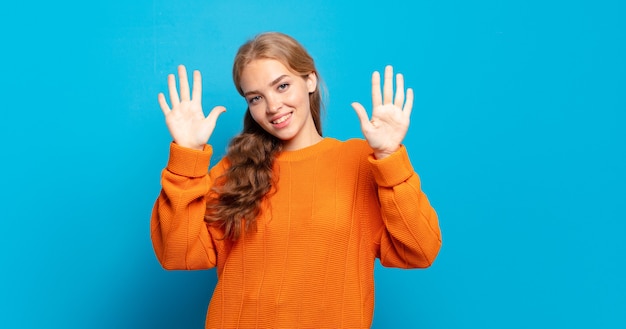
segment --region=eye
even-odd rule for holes
[[[285,83],[278,85],[278,90],[283,91],[287,89],[288,89],[289,85],[288,83]]]
[[[254,96],[250,98],[248,98],[248,103],[252,105],[253,105],[259,102],[261,98],[259,97],[261,96]]]

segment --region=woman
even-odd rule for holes
[[[396,75],[397,92],[393,93],[393,72],[390,66],[385,68],[382,92],[380,74],[376,71],[372,77],[373,109],[371,119],[359,103],[352,104],[360,121],[365,140],[353,139],[345,142],[322,137],[320,79],[312,58],[296,40],[281,33],[264,33],[243,45],[236,55],[233,70],[234,84],[248,104],[243,132],[232,140],[226,156],[209,170],[212,147],[206,144],[224,107],[214,107],[205,118],[201,106],[201,75],[194,71],[191,95],[185,67],[178,68],[180,93],[173,75],[167,76],[171,107],[160,93],[159,102],[173,140],[167,165],[162,175],[162,190],[153,209],[151,233],[155,253],[165,269],[204,269],[217,267],[218,280],[207,314],[206,327],[333,327],[365,328],[371,325],[374,302],[374,264],[377,257],[385,267],[424,268],[432,264],[442,244],[437,215],[420,187],[419,177],[413,170],[402,141],[408,129],[413,97],[411,88],[404,95],[403,75]]]

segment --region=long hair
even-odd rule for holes
[[[206,222],[219,224],[224,229],[224,239],[237,240],[245,229],[256,228],[256,218],[260,215],[263,198],[271,191],[277,177],[273,177],[272,170],[275,157],[281,151],[282,141],[265,131],[252,117],[248,108],[244,117],[243,131],[232,139],[229,145],[226,156],[229,166],[223,175],[219,177],[212,188],[205,217]],[[233,80],[237,90],[243,97],[243,91],[240,84],[242,71],[251,61],[258,59],[272,59],[278,61],[303,78],[312,73],[317,75],[317,86],[314,92],[309,94],[310,110],[317,131],[322,136],[321,113],[323,107],[320,87],[321,79],[316,69],[314,61],[302,45],[288,35],[276,32],[269,32],[258,35],[241,46],[236,54],[233,66]]]

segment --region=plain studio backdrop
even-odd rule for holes
[[[215,271],[163,271],[154,256],[149,235],[149,215],[160,188],[160,173],[166,163],[170,138],[157,102],[157,92],[166,91],[166,76],[180,64],[203,71],[203,104],[206,113],[215,105],[227,106],[212,140],[219,158],[231,137],[240,131],[245,104],[234,89],[230,73],[233,57],[239,45],[261,31],[281,31],[296,37],[314,57],[329,91],[323,133],[342,140],[362,136],[351,102],[360,101],[370,109],[370,73],[392,63],[417,94],[410,129],[405,142],[424,189],[439,214],[444,243],[435,265],[425,270],[376,269],[376,305],[373,328],[626,328],[626,209],[626,7],[623,1],[275,1],[84,1],[10,2],[0,10],[2,44],[0,128],[2,143],[0,218],[0,328],[202,328],[215,281]]]

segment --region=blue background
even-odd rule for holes
[[[244,104],[233,87],[229,71],[238,46],[258,32],[276,30],[292,34],[313,54],[329,91],[324,134],[341,139],[362,136],[350,102],[370,104],[369,75],[389,63],[405,74],[407,85],[416,90],[415,108],[406,144],[424,187],[439,215],[445,243],[434,266],[426,270],[376,269],[377,297],[374,328],[626,328],[625,237],[626,132],[626,5],[621,1],[331,1],[135,1],[113,0],[99,3],[71,1],[6,3],[0,13],[2,44],[0,130],[2,141],[0,220],[0,328],[201,328],[215,280],[215,271],[169,272],[162,270],[154,257],[149,237],[149,216],[158,193],[160,172],[166,163],[170,138],[156,100],[157,92],[166,90],[166,77],[181,63],[203,72],[205,112],[217,104],[226,106],[212,142],[221,156],[228,140],[240,130]]]

